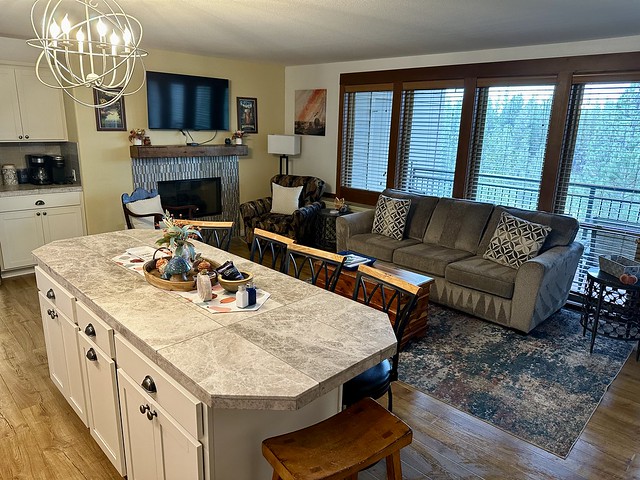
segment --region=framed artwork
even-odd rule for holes
[[[257,98],[241,97],[237,97],[237,122],[238,130],[248,133],[258,133]]]
[[[307,135],[324,136],[326,125],[326,105],[327,89],[316,89],[312,90],[295,90],[295,101],[294,134]]]
[[[96,122],[96,127],[98,131],[127,131],[126,124],[124,97],[120,97],[118,101],[108,107],[102,108],[95,108]],[[96,105],[107,103],[116,93],[104,92],[93,88],[94,100]]]

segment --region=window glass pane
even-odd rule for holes
[[[557,210],[578,218],[581,224],[577,239],[586,247],[574,283],[573,289],[580,292],[586,269],[597,266],[599,255],[616,254],[633,259],[637,254],[636,238],[640,237],[640,83],[588,83],[573,86],[568,132],[563,153],[563,164],[567,166],[562,173]]]
[[[342,141],[341,185],[345,187],[381,192],[386,187],[387,167],[388,163],[393,91],[369,91],[345,93]]]
[[[463,96],[464,90],[460,88],[444,89],[410,90],[403,92],[404,117],[401,132],[401,139],[399,162],[399,177],[396,183],[401,190],[437,196],[452,196]]]
[[[475,124],[472,151],[472,168],[467,196],[471,199],[529,209],[537,209],[538,199],[554,89],[554,85],[529,85],[527,86],[492,86],[478,89]]]

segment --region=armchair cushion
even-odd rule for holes
[[[303,187],[304,186],[292,187],[284,187],[276,183],[272,183],[272,202],[271,213],[290,215],[299,208],[299,200]]]

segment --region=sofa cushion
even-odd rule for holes
[[[352,236],[347,241],[347,249],[367,255],[383,261],[390,262],[393,260],[393,254],[396,249],[407,246],[417,244],[418,241],[411,239],[396,240],[386,236],[374,233],[366,233]]]
[[[418,244],[397,249],[393,255],[393,263],[402,267],[407,267],[424,273],[443,277],[448,264],[471,256],[472,254],[466,251],[453,249],[432,244],[419,243]]]
[[[417,240],[422,241],[425,232],[430,219],[440,197],[413,194],[389,188],[383,191],[382,194],[388,197],[404,199],[411,199],[411,204],[407,218],[405,237]]]
[[[492,204],[449,198],[440,198],[427,227],[423,242],[457,250],[463,250],[475,255],[493,208]]]
[[[550,231],[550,227],[527,221],[514,216],[506,212],[502,212],[500,220],[482,258],[516,269],[526,261],[536,256]]]
[[[579,227],[579,223],[575,218],[564,215],[546,212],[525,210],[513,207],[497,206],[494,210],[488,223],[483,237],[476,252],[481,256],[486,250],[490,240],[500,219],[502,212],[507,212],[516,217],[532,222],[551,227],[551,230],[539,252],[539,254],[555,246],[565,246],[570,244],[575,240]]]
[[[444,277],[448,282],[465,287],[509,299],[513,296],[515,280],[517,270],[485,259],[480,256],[476,256],[449,264],[446,269]]]
[[[377,233],[398,240],[402,240],[411,203],[410,199],[400,199],[388,197],[384,195],[380,195],[377,201],[372,229],[372,233]]]

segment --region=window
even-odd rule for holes
[[[478,88],[476,95],[476,109],[471,156],[471,170],[467,191],[467,198],[480,201],[529,209],[537,209],[554,89],[554,85],[520,85],[516,86],[491,86]]]
[[[556,211],[576,217],[582,224],[577,238],[586,247],[574,284],[574,289],[580,290],[587,269],[598,265],[598,256],[606,254],[619,254],[633,259],[636,255],[636,238],[640,236],[640,83],[589,83],[574,84],[571,92],[567,134],[563,151],[563,168]]]
[[[436,196],[452,196],[464,88],[418,89],[415,85],[414,88],[403,90],[403,120],[401,128],[399,151],[399,171],[397,185],[400,190]]]
[[[387,86],[388,90],[370,91],[357,91],[345,92],[343,102],[343,120],[341,166],[341,185],[348,188],[380,192],[386,188],[390,135],[393,91]]]

